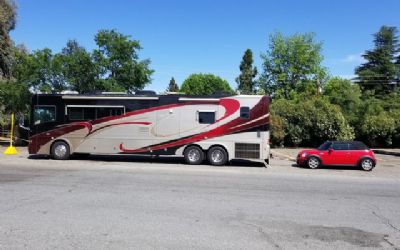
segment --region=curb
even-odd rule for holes
[[[291,156],[285,154],[279,153],[275,152],[277,151],[271,150],[271,152],[273,156],[276,155],[281,156],[288,159],[292,161],[296,161],[296,159]]]
[[[385,150],[374,150],[373,148],[373,152],[377,154],[390,155],[395,156],[399,156],[400,158],[400,152],[389,151]]]

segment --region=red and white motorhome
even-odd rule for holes
[[[117,94],[83,95],[67,94],[42,94],[34,95],[32,101],[29,153],[50,155],[55,159],[68,159],[71,154],[78,153],[101,154],[135,154],[183,156],[188,164],[199,164],[206,160],[215,165],[222,165],[233,159],[244,159],[269,163],[269,96],[250,96],[244,95],[228,96],[193,97],[181,95],[157,95],[148,93],[135,95]]]

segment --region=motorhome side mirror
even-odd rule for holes
[[[19,125],[20,127],[24,127],[25,123],[24,125],[24,117],[22,116],[20,116],[18,120],[19,121]]]
[[[25,127],[25,121],[24,116],[20,116],[18,119],[19,128],[23,128],[22,129],[30,131],[30,128],[29,127]]]

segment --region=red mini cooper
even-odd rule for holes
[[[342,165],[349,166],[360,166],[363,170],[367,171],[371,171],[375,166],[377,162],[374,154],[372,150],[367,147],[364,143],[357,141],[327,141],[320,146],[316,149],[303,150],[298,153],[297,160],[297,164],[300,166],[307,166],[313,169],[317,168],[322,165],[326,166],[329,165],[333,165],[338,166]]]

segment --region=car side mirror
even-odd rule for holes
[[[328,151],[330,153],[332,153],[334,151],[333,148],[329,148]]]

